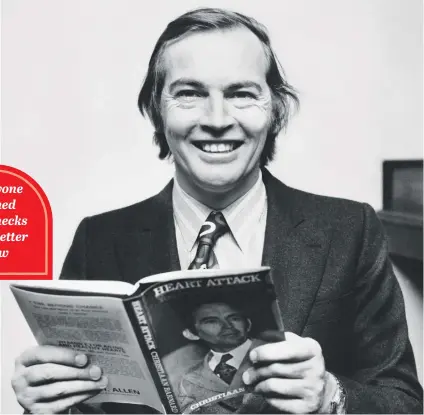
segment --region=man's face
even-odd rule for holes
[[[212,350],[223,352],[229,351],[242,344],[247,339],[248,331],[250,327],[250,322],[236,310],[224,303],[213,303],[200,306],[195,312],[193,316],[194,320],[194,326],[197,336],[208,344]]]
[[[165,81],[161,99],[161,111],[166,139],[174,158],[178,179],[189,188],[206,190],[212,192],[227,192],[239,187],[253,185],[259,171],[260,156],[264,146],[271,120],[272,108],[271,92],[266,82],[267,60],[261,42],[248,29],[238,28],[232,30],[204,32],[189,35],[166,48],[163,58]]]

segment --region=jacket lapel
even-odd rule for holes
[[[252,343],[249,349],[245,355],[237,371],[234,376],[232,381],[230,385],[230,389],[236,389],[240,387],[240,385],[243,385],[242,376],[245,371],[251,366],[251,361],[250,363],[249,355],[250,351],[257,347],[258,346],[263,344],[265,343],[261,340],[256,339],[252,339]]]
[[[200,388],[202,388],[208,391],[216,392],[216,394],[226,392],[228,388],[228,384],[227,384],[216,375],[210,368],[208,362],[209,362],[210,354],[208,353],[205,357],[202,363],[201,368],[197,371],[192,373],[190,377],[190,382],[194,383]]]
[[[251,365],[250,361],[249,356],[250,351],[265,343],[261,340],[253,339],[252,344],[245,356],[231,384],[231,387],[236,388],[241,386],[242,384],[245,389],[247,389],[245,393],[237,403],[238,405],[237,413],[262,413],[261,409],[266,407],[266,402],[262,396],[251,392],[250,391],[249,387],[244,386],[242,379],[243,374]]]
[[[305,325],[322,279],[329,247],[330,237],[330,230],[317,229],[312,219],[303,214],[301,201],[296,200],[296,195],[294,191],[275,179],[268,171],[264,170],[263,175],[267,191],[268,205],[268,210],[262,264],[271,266],[271,275],[276,289],[279,306],[285,330],[300,334]]]
[[[135,211],[132,218],[128,218],[127,223],[132,224],[115,236],[115,252],[121,274],[121,279],[134,284],[141,279],[149,275],[181,269],[178,256],[173,215],[172,200],[172,194],[173,180],[157,195],[139,205],[140,209]]]
[[[173,180],[171,180],[162,192],[155,199],[153,210],[156,216],[156,220],[150,225],[149,230],[150,257],[149,264],[150,266],[149,275],[165,272],[180,270],[181,268],[179,260],[177,246],[173,211],[172,196]]]

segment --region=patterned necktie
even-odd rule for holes
[[[214,373],[219,377],[225,382],[228,384],[231,384],[233,378],[237,370],[236,368],[226,363],[228,361],[233,357],[231,354],[227,353],[222,356],[220,361],[219,363],[214,370]]]
[[[197,239],[198,241],[198,245],[196,255],[188,269],[211,268],[215,265],[216,258],[213,254],[212,250],[218,238],[230,230],[229,229],[228,225],[222,213],[223,212],[212,211],[201,228]]]

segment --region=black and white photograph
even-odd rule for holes
[[[100,284],[110,297],[120,297],[115,289],[141,287],[151,281],[164,281],[161,293],[174,305],[143,310],[146,304],[134,305],[131,328],[149,322],[149,337],[140,334],[140,351],[133,333],[133,353],[140,356],[157,347],[157,356],[147,365],[161,373],[165,413],[423,413],[423,46],[423,3],[418,0],[294,0],[250,2],[238,0],[156,0],[2,0],[1,17],[1,163],[22,170],[39,183],[49,199],[53,214],[53,272],[56,285],[71,288],[79,283]],[[107,368],[87,352],[48,341],[38,342],[10,289],[11,281],[1,282],[1,413],[159,413],[151,390],[112,384],[118,393],[137,395],[137,403],[119,402],[94,407],[89,405],[110,390]],[[269,270],[270,301],[259,288],[246,297],[240,292],[218,288],[187,297],[177,295],[182,288],[195,288],[195,280],[182,287],[177,279],[194,272],[204,283],[213,272],[225,274],[226,284],[260,266]],[[94,339],[96,328],[88,327]]]

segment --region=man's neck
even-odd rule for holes
[[[230,347],[224,348],[216,347],[212,349],[211,347],[211,352],[218,354],[224,354],[229,353],[234,355],[238,353],[241,349],[242,350],[244,355],[245,353],[250,346],[252,342],[250,338],[246,338],[246,340],[237,346],[229,348]]]
[[[242,344],[233,349],[229,350],[225,352],[219,352],[215,350],[211,350],[208,356],[209,360],[209,366],[213,372],[214,370],[221,360],[223,355],[227,353],[231,354],[232,358],[228,360],[228,364],[238,369],[240,367],[252,345],[252,339],[246,339]]]
[[[203,187],[193,185],[193,183],[188,183],[184,176],[180,174],[176,170],[176,179],[181,188],[190,196],[199,202],[208,207],[215,210],[223,210],[247,193],[255,184],[258,179],[260,172],[259,166],[243,181],[239,183],[235,186],[227,189],[212,189],[214,188],[207,189]]]

